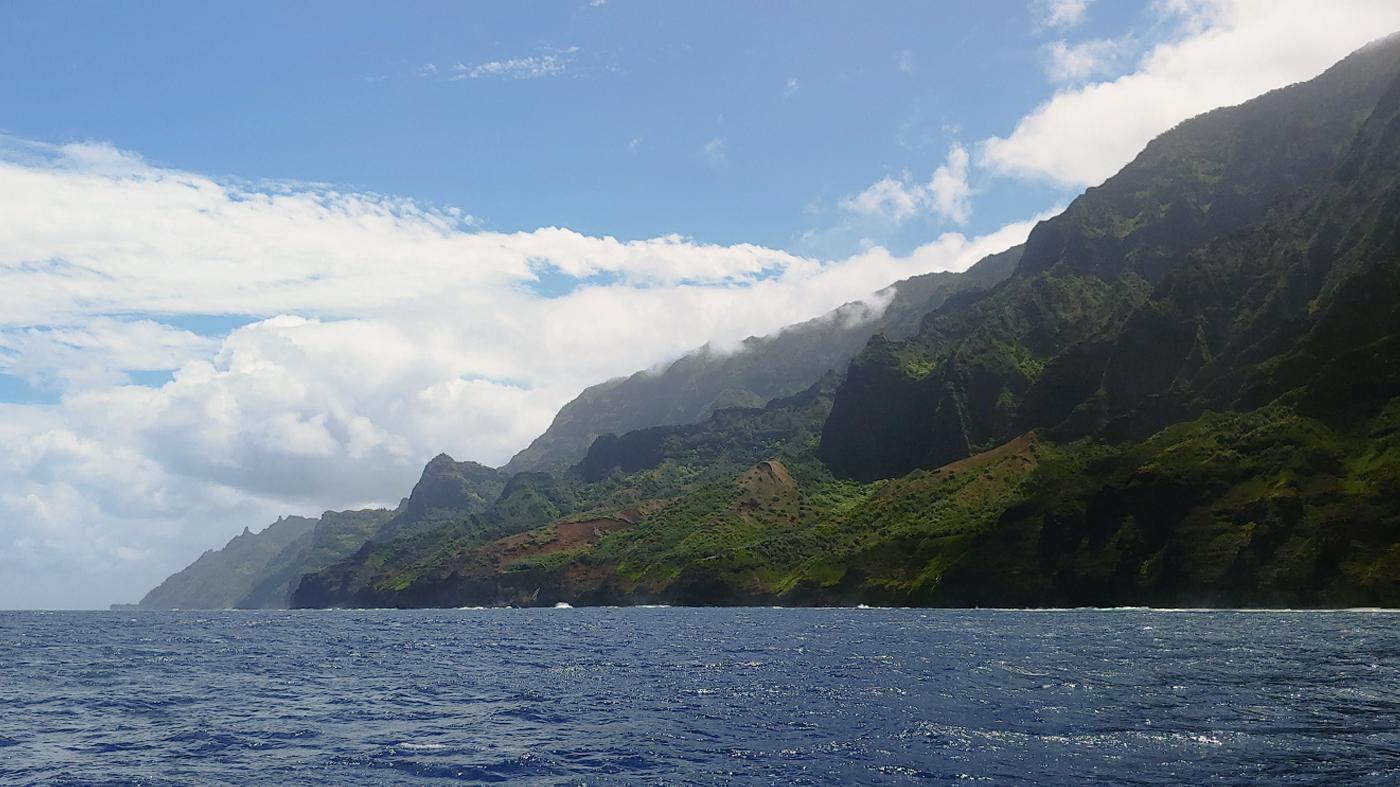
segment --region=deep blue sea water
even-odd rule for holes
[[[594,609],[263,612],[0,612],[0,783],[65,785],[874,785],[978,783],[992,785],[1400,785],[1400,614],[1385,612],[978,611],[811,609]]]

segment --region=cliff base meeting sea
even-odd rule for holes
[[[0,612],[0,783],[32,785],[943,785],[1396,785],[1400,775],[1400,615],[1387,611],[956,610],[705,608],[526,609],[215,612]]]

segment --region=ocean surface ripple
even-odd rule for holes
[[[1104,610],[1049,611],[633,608],[585,609],[259,612],[0,612],[0,784],[66,785],[845,785],[986,783],[992,785],[1400,785],[1400,614],[1378,611],[1303,612]]]

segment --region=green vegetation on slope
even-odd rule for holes
[[[1350,431],[1337,431],[1281,405],[1245,413],[1210,414],[1166,429],[1143,443],[1107,448],[1084,442],[1041,466],[1023,501],[1004,511],[996,525],[974,539],[937,587],[891,595],[891,600],[944,604],[1053,605],[1192,604],[1245,606],[1394,605],[1400,601],[1400,497],[1394,495],[1400,471],[1400,448],[1395,431],[1400,404],[1392,404],[1384,413]]]
[[[807,452],[762,461],[735,478],[705,483],[650,508],[578,521],[590,532],[561,537],[564,522],[450,554],[429,573],[364,599],[385,605],[571,604],[840,604],[985,606],[1176,605],[1288,606],[1400,604],[1400,405],[1398,400],[1369,420],[1340,431],[1280,404],[1246,413],[1213,413],[1170,427],[1146,441],[1112,446],[1089,439],[1058,445],[1032,434],[936,470],[868,484],[835,480]]]

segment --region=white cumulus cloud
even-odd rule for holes
[[[1178,34],[1146,51],[1132,72],[1111,80],[1064,89],[1022,118],[1006,137],[991,137],[981,142],[977,164],[1001,175],[1047,181],[1070,189],[1099,183],[1124,166],[1149,140],[1185,119],[1217,107],[1240,103],[1264,92],[1313,77],[1365,43],[1400,28],[1400,4],[1386,0],[1339,0],[1322,4],[1305,0],[1177,0],[1152,6]],[[1069,80],[1100,67],[1103,53],[1066,47],[1061,57],[1051,48],[1051,76]]]

